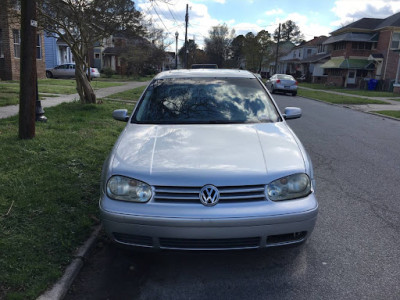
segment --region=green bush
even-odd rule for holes
[[[115,72],[115,71],[110,68],[107,68],[103,69],[103,72],[106,78],[111,78],[113,74],[114,76]]]

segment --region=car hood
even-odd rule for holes
[[[196,186],[211,184],[218,186],[265,184],[273,180],[290,174],[305,172],[304,153],[300,144],[284,121],[276,123],[250,124],[178,125],[152,125],[128,124],[114,148],[109,161],[109,176],[115,174],[129,176],[153,185]]]

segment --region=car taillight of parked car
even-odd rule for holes
[[[278,79],[276,82],[276,83],[280,83],[281,81]]]

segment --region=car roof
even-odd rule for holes
[[[201,77],[206,78],[247,78],[255,78],[254,74],[248,71],[244,70],[220,69],[183,69],[179,70],[164,71],[156,75],[154,79],[159,79],[182,78],[197,78]]]

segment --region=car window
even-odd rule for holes
[[[139,104],[134,116],[132,122],[151,124],[169,123],[173,124],[212,123],[245,123],[276,122],[281,119],[274,105],[260,83],[254,78],[192,78],[190,79],[174,79],[156,80],[150,85]]]
[[[277,76],[279,79],[286,80],[294,80],[294,78],[290,75],[279,75]]]

